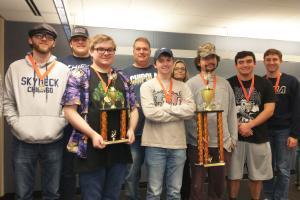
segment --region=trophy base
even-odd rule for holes
[[[204,164],[204,167],[212,167],[221,166],[225,166],[225,162],[218,162],[220,163],[216,163]]]
[[[198,166],[202,166],[204,164],[201,162],[199,163],[195,163],[194,165]]]
[[[121,143],[125,143],[129,142],[129,139],[119,139],[121,140],[108,141],[104,141],[104,144],[107,145],[117,144]]]

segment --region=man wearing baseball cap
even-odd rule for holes
[[[190,159],[191,173],[191,189],[190,200],[200,200],[209,199],[222,200],[225,189],[225,176],[226,168],[229,168],[231,153],[236,143],[237,139],[237,124],[235,100],[234,94],[228,82],[224,78],[217,76],[215,71],[221,58],[216,53],[214,44],[210,43],[204,43],[199,46],[195,60],[196,67],[200,72],[186,82],[194,96],[194,100],[197,106],[202,106],[204,102],[201,95],[201,90],[202,90],[208,87],[214,90],[214,104],[218,106],[218,110],[225,110],[222,112],[223,126],[223,133],[224,155],[225,166],[217,166],[205,168],[203,165],[194,165],[199,162],[198,157],[198,143],[197,118],[196,116],[192,119],[186,121],[187,140],[188,148],[188,154]],[[213,115],[208,115],[209,154],[214,158],[219,156],[218,148],[217,119],[214,113]],[[206,177],[206,172],[208,175],[208,195],[205,195],[204,190],[204,184]]]
[[[155,52],[154,59],[154,64],[158,74],[157,77],[143,83],[140,90],[141,94],[141,104],[145,117],[145,121],[142,138],[142,146],[145,146],[145,161],[148,174],[147,199],[160,199],[163,184],[165,179],[167,199],[181,199],[180,191],[182,183],[182,178],[184,165],[186,158],[186,140],[184,124],[183,120],[188,119],[194,115],[195,107],[192,94],[188,86],[184,83],[171,78],[172,69],[174,62],[173,52],[167,48],[160,48]]]
[[[23,59],[15,61],[10,65],[5,77],[4,114],[13,134],[13,164],[16,199],[33,199],[32,195],[34,188],[35,173],[38,161],[40,163],[42,172],[41,177],[41,188],[43,192],[43,199],[58,199],[59,180],[62,162],[63,142],[62,143],[63,129],[66,124],[60,103],[66,86],[69,73],[67,66],[57,60],[51,53],[55,45],[55,40],[58,34],[53,27],[47,24],[39,24],[28,31],[28,42],[32,49]]]
[[[79,26],[75,26],[72,30],[70,39],[69,43],[72,53],[72,54],[66,57],[61,60],[64,64],[68,66],[71,71],[78,69],[85,68],[89,68],[92,62],[89,52],[89,35],[88,31],[85,27]],[[76,175],[73,168],[74,153],[68,152],[67,148],[64,148],[63,161],[63,166],[61,180],[60,189],[61,195],[61,199],[71,200],[75,200],[76,188]],[[73,129],[69,123],[64,130],[64,146],[67,146],[70,137]]]

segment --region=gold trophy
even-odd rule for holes
[[[100,121],[101,135],[103,138],[105,144],[107,145],[121,143],[125,143],[129,141],[127,137],[127,122],[129,117],[128,113],[129,109],[125,107],[125,99],[122,93],[115,88],[114,85],[115,81],[117,78],[117,73],[113,74],[109,77],[111,79],[112,83],[107,92],[107,96],[105,96],[102,102],[101,101],[102,107],[100,110],[100,116],[101,114]],[[110,115],[117,112],[120,117],[120,129],[119,129],[110,128],[114,130],[112,130],[108,131],[109,127],[108,120],[107,120],[109,115]]]
[[[224,159],[223,140],[223,131],[222,114],[223,110],[217,110],[215,103],[214,105],[215,89],[213,88],[209,88],[209,84],[207,84],[205,88],[200,91],[202,97],[203,103],[200,107],[201,109],[196,111],[197,117],[198,141],[198,163],[195,165],[200,165],[206,167],[221,166],[225,165]],[[209,153],[209,143],[208,120],[208,113],[213,113],[217,114],[217,125],[218,147],[218,151],[219,153],[218,158],[213,158]],[[211,76],[208,72],[207,77],[207,82],[209,82]]]

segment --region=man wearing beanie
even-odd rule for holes
[[[60,103],[67,81],[69,73],[69,69],[63,64],[57,61],[55,56],[51,53],[55,45],[55,40],[58,34],[53,27],[47,24],[39,24],[28,31],[29,36],[28,42],[33,51],[26,54],[25,58],[14,62],[10,65],[5,77],[4,110],[4,114],[13,134],[13,162],[16,199],[20,200],[27,199],[32,199],[32,195],[34,188],[35,173],[38,162],[41,167],[41,186],[44,199],[54,200],[59,198],[58,190],[59,188],[59,181],[62,162],[63,142],[62,144],[63,129],[66,124]]]

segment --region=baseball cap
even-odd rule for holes
[[[42,33],[46,33],[50,35],[55,39],[57,38],[57,33],[55,29],[51,26],[48,24],[40,24],[33,27],[33,28],[28,31],[28,35],[31,37],[37,34]]]
[[[75,26],[72,30],[71,35],[71,39],[74,37],[78,36],[82,36],[83,37],[88,38],[89,36],[88,30],[84,27],[80,26]]]
[[[172,53],[171,49],[167,48],[159,48],[161,49],[157,49],[155,52],[154,57],[154,62],[159,58],[161,54],[167,54],[171,57],[173,58],[173,51]]]
[[[198,56],[202,57],[202,58],[206,57],[210,55],[217,55],[216,52],[215,45],[211,43],[207,42],[208,43],[205,43],[199,46],[198,49]]]

